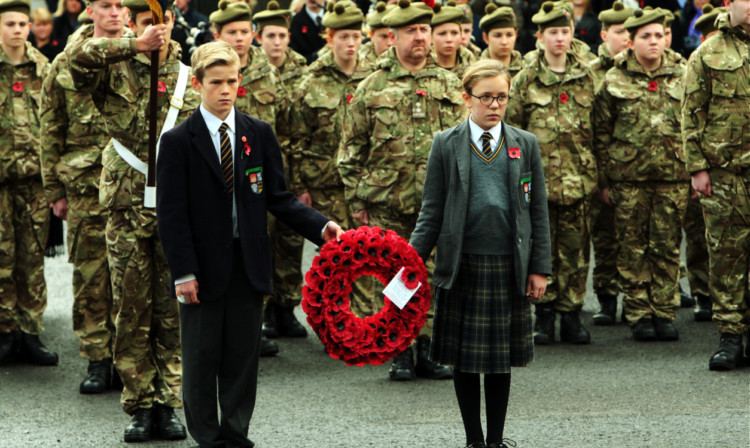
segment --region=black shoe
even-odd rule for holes
[[[261,336],[260,345],[260,357],[270,357],[276,355],[279,351],[279,347],[275,342],[270,340],[264,336]]]
[[[5,333],[0,331],[0,365],[6,365],[17,361],[19,356],[19,344],[20,334],[17,330]]]
[[[268,306],[272,306],[276,309],[277,329],[279,335],[285,337],[307,337],[307,331],[297,319],[294,313],[294,308],[289,308],[278,305],[270,305]]]
[[[465,446],[465,448],[488,448],[486,444],[482,442],[475,442],[477,443],[472,443]]]
[[[111,379],[111,389],[117,391],[122,391],[124,387],[122,380],[116,368],[112,364]]]
[[[416,376],[431,379],[449,379],[453,378],[453,371],[451,367],[440,364],[429,359],[430,339],[428,336],[424,335],[417,338],[417,362],[414,369]]]
[[[111,379],[112,361],[109,359],[98,361],[89,361],[87,374],[79,386],[79,392],[82,394],[97,394],[102,393],[109,389]]]
[[[389,379],[393,381],[400,381],[415,380],[415,371],[412,348],[408,347],[405,351],[394,357],[393,362],[389,371]]]
[[[574,344],[589,344],[591,341],[590,333],[585,328],[580,321],[578,310],[570,312],[561,312],[561,322],[560,339],[564,342]]]
[[[656,332],[652,318],[641,318],[632,326],[632,330],[633,336],[636,341],[652,341],[656,340]]]
[[[733,370],[742,365],[742,350],[743,352],[742,334],[721,333],[719,350],[711,357],[709,364],[709,369],[713,371],[724,371]]]
[[[152,435],[152,408],[138,408],[132,417],[130,423],[124,433],[124,441],[127,443],[151,441]]]
[[[665,318],[655,317],[653,324],[655,331],[656,335],[656,339],[660,341],[675,341],[679,339],[679,335],[678,331],[675,327],[672,320]]]
[[[712,319],[712,302],[710,297],[700,294],[699,293],[696,297],[697,304],[694,310],[694,320],[698,322],[711,321]]]
[[[517,447],[516,442],[510,439],[503,438],[502,442],[498,443],[492,443],[488,445],[487,444],[487,448],[508,448]]]
[[[683,291],[682,286],[680,286],[679,289],[680,293],[680,297],[681,307],[684,308],[691,308],[695,306],[696,302],[694,298]]]
[[[593,324],[599,326],[608,326],[615,325],[617,305],[617,296],[601,294],[598,298],[600,305],[600,311],[593,316]]]
[[[535,345],[546,345],[554,343],[554,335],[556,314],[551,304],[542,304],[540,305],[536,305],[535,309],[536,319],[533,336]]]
[[[20,351],[22,360],[28,363],[43,366],[57,365],[58,361],[58,354],[47,349],[41,342],[38,335],[32,335],[27,333],[21,332],[20,345]]]
[[[180,421],[176,415],[173,408],[171,407],[156,403],[153,409],[153,414],[152,418],[153,422],[153,438],[164,440],[183,440],[187,438],[185,426]]]
[[[270,302],[266,304],[264,312],[264,318],[262,326],[262,336],[268,338],[275,338],[279,336],[277,325],[277,320],[275,306]]]

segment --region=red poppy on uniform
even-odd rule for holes
[[[648,90],[655,92],[658,88],[658,83],[655,81],[650,81],[648,85]]]
[[[12,85],[13,92],[20,92],[22,91],[24,86],[22,82],[17,82]]]
[[[426,96],[426,92],[423,90],[416,90],[416,94],[423,97]]]
[[[159,93],[160,98],[162,95],[162,93],[166,92],[166,85],[164,82],[160,81],[159,80],[157,90]]]
[[[239,87],[237,93],[238,97],[242,97],[246,96],[246,88],[244,87]]]
[[[562,93],[560,96],[560,101],[564,104],[568,101],[569,97],[566,93]]]
[[[354,96],[353,94],[349,94],[346,99],[348,104],[351,104],[351,100],[352,101]]]

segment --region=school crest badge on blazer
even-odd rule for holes
[[[528,178],[521,179],[521,184],[523,192],[524,198],[526,204],[530,204],[531,187],[532,181],[531,177],[526,177]]]
[[[255,194],[260,194],[263,190],[263,171],[261,166],[256,168],[252,168],[245,171],[245,175],[247,176],[250,183],[250,187],[251,191]]]

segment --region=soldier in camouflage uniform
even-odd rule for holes
[[[462,9],[456,7],[454,1],[449,1],[445,7],[438,3],[433,7],[434,15],[431,21],[433,49],[432,57],[438,66],[450,71],[461,79],[466,68],[477,59],[471,51],[461,45],[462,30],[461,25],[465,17]]]
[[[48,60],[28,42],[30,5],[28,0],[0,0],[0,28],[2,35],[0,42],[0,103],[3,107],[3,114],[0,120],[0,364],[15,361],[19,353],[25,361],[40,365],[57,365],[58,355],[46,349],[39,339],[43,329],[43,313],[46,307],[46,285],[44,275],[44,251],[48,234],[50,211],[43,189],[38,156],[39,140],[39,119],[38,114],[43,79],[48,70]]]
[[[356,52],[361,43],[361,26],[364,18],[354,3],[343,0],[336,3],[335,10],[324,15],[323,24],[328,31],[328,45],[333,49],[314,62],[295,93],[293,105],[290,112],[291,152],[295,171],[294,175],[303,185],[301,199],[346,228],[352,227],[342,181],[336,165],[344,117],[358,84],[371,73],[372,67]],[[358,316],[372,315],[378,308],[373,296],[371,277],[362,277],[355,282],[353,292],[350,296],[351,309]],[[355,50],[354,57],[346,53]],[[334,3],[329,3],[329,8],[333,8]]]
[[[518,30],[515,13],[512,8],[506,6],[502,7],[498,7],[494,4],[488,4],[485,9],[486,14],[481,20],[479,25],[483,32],[483,40],[489,45],[481,54],[480,59],[494,59],[499,61],[505,65],[512,77],[519,73],[524,68],[523,59],[519,51],[515,50],[515,45],[518,34]]]
[[[379,59],[378,69],[358,86],[346,115],[338,165],[345,187],[346,197],[354,218],[363,224],[394,230],[399,236],[408,239],[415,226],[420,207],[427,160],[434,134],[462,122],[465,111],[460,95],[461,84],[455,75],[438,67],[430,55],[430,21],[434,12],[421,2],[412,4],[407,0],[400,0],[398,5],[385,16],[383,23],[391,28],[389,34],[396,44]],[[431,314],[418,339],[417,373],[432,378],[451,378],[453,373],[449,367],[434,363],[428,359],[431,324]],[[410,348],[395,358],[390,373],[391,380],[412,379],[416,373]]]
[[[561,341],[577,344],[590,343],[590,335],[580,322],[579,314],[586,291],[589,252],[588,219],[589,199],[596,186],[597,169],[593,146],[591,122],[594,80],[589,68],[570,49],[573,32],[571,21],[572,9],[546,1],[542,8],[531,20],[539,26],[538,39],[546,46],[513,80],[505,119],[509,124],[534,133],[539,141],[547,184],[552,248],[553,275],[549,278],[546,293],[535,307],[537,317],[534,333],[535,344],[549,344],[553,342],[556,312],[561,313]]]
[[[461,4],[457,6],[462,9],[464,16],[461,22],[462,36],[461,41],[461,45],[465,47],[477,58],[479,58],[482,51],[482,49],[473,42],[473,13],[470,6],[467,4]]]
[[[592,198],[590,211],[591,239],[594,251],[595,263],[593,275],[593,286],[600,305],[600,311],[593,316],[593,325],[614,325],[616,320],[617,298],[620,291],[619,276],[616,263],[618,248],[617,238],[612,230],[615,226],[614,215],[614,208],[602,201],[600,195],[596,195]],[[629,34],[623,26],[625,21],[633,14],[634,10],[626,7],[619,1],[615,1],[612,8],[601,12],[598,17],[602,24],[601,37],[603,41],[600,45],[598,51],[598,58],[592,62],[591,67],[598,86],[603,79],[608,70],[614,66],[614,57],[627,48]]]
[[[114,324],[116,313],[113,303],[107,258],[105,232],[107,217],[106,209],[100,205],[98,199],[102,152],[109,142],[103,117],[98,112],[89,94],[76,90],[68,66],[69,55],[63,51],[53,61],[43,86],[44,94],[40,111],[41,129],[41,165],[46,197],[58,217],[68,220],[68,240],[69,260],[73,265],[73,329],[80,342],[80,355],[89,361],[87,374],[79,386],[80,393],[102,393],[110,387],[112,370],[112,347],[115,333]],[[118,2],[103,7],[101,1],[95,0],[87,5],[96,20],[95,24],[83,26],[67,40],[70,46],[93,37],[119,38],[124,34],[123,21],[124,6]]]
[[[178,394],[181,384],[181,365],[178,302],[170,296],[169,271],[157,231],[156,210],[144,206],[145,176],[142,172],[147,156],[149,122],[148,115],[151,58],[146,52],[159,49],[159,85],[157,135],[161,132],[169,109],[174,106],[177,113],[176,124],[185,119],[199,105],[199,95],[190,86],[185,90],[182,102],[177,87],[178,75],[182,72],[180,44],[169,40],[173,18],[171,8],[164,13],[164,25],[150,26],[153,17],[145,0],[125,0],[122,4],[130,9],[130,27],[139,36],[116,39],[99,38],[80,41],[68,49],[70,70],[76,90],[91,92],[93,102],[104,119],[110,140],[102,155],[102,173],[100,181],[100,202],[107,210],[106,240],[113,296],[118,312],[115,323],[114,364],[124,384],[121,400],[122,409],[133,417],[125,432],[125,442],[138,442],[154,438],[185,439],[185,429],[174,414],[173,408],[183,406]]]
[[[587,64],[591,64],[596,59],[596,55],[591,50],[588,44],[578,39],[573,38],[570,45],[570,51]],[[537,40],[536,45],[536,49],[529,52],[524,55],[524,64],[528,65],[538,58],[538,53],[544,50],[541,40]],[[568,0],[561,0],[553,2],[555,7],[571,11],[571,24],[575,29],[572,13],[572,3]]]
[[[709,275],[710,296],[713,302],[713,317],[721,334],[719,349],[712,357],[709,364],[710,370],[731,370],[742,364],[742,334],[748,330],[748,313],[750,298],[750,86],[750,4],[747,0],[734,0],[728,4],[729,14],[719,15],[716,22],[719,33],[706,41],[692,54],[688,62],[682,107],[682,135],[684,139],[687,171],[692,175],[692,188],[699,194],[705,223],[710,266]]]
[[[687,173],[684,169],[684,154],[679,134],[680,126],[679,102],[682,95],[681,86],[683,67],[665,54],[664,17],[659,11],[636,10],[624,25],[630,35],[632,47],[616,56],[614,67],[607,72],[597,91],[594,120],[595,138],[598,161],[601,168],[599,183],[602,199],[615,207],[615,226],[619,247],[616,263],[624,296],[623,308],[635,340],[677,340],[679,336],[673,322],[679,303],[678,287],[681,226],[688,199]]]
[[[390,11],[396,5],[390,5],[386,6],[385,2],[379,1],[373,10],[367,16],[366,23],[369,29],[370,41],[362,45],[359,51],[359,56],[364,62],[372,67],[375,67],[377,60],[390,46],[390,42],[388,36],[388,27],[382,24],[382,20],[386,13]]]

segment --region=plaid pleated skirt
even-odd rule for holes
[[[522,367],[533,361],[534,353],[530,302],[518,294],[516,289],[513,256],[462,254],[456,282],[450,290],[437,289],[432,340],[430,350],[430,359],[441,364],[450,365],[463,372],[489,374],[510,372],[510,367]]]

